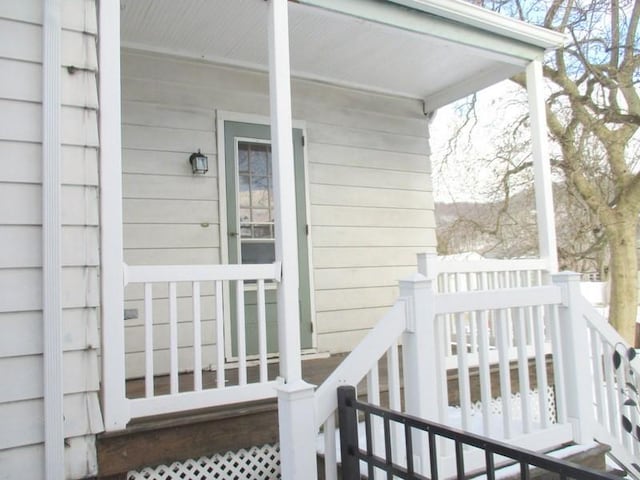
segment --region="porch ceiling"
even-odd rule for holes
[[[323,0],[300,0],[300,4],[290,2],[290,35],[292,76],[426,100],[427,108],[434,109],[521,71],[529,60],[542,53],[544,47],[492,32],[459,19],[445,18],[434,13],[389,2],[358,0],[335,2]],[[266,71],[268,60],[267,35],[267,2],[259,0],[121,0],[121,38],[123,46],[139,49],[166,53]],[[427,5],[431,0],[418,3]]]

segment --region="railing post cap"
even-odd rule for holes
[[[426,283],[431,281],[426,277],[420,273],[416,272],[412,274],[408,277],[404,278],[400,280],[400,284],[411,284]]]
[[[552,279],[554,283],[559,283],[580,282],[581,274],[576,272],[570,271],[564,271],[558,273],[552,274]]]

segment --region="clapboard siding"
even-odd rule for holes
[[[0,123],[0,140],[6,140],[28,142],[40,142],[42,134],[41,129],[42,108],[40,104],[13,100],[0,99],[0,109],[11,121]],[[99,143],[97,121],[97,111],[83,108],[64,106],[61,111],[61,135],[62,143],[66,145],[91,146],[97,147]]]
[[[0,377],[4,380],[0,395],[0,417],[3,421],[0,437],[0,478],[44,478],[43,425],[43,372],[42,255],[42,21],[43,7],[41,0],[0,1],[0,71],[11,73],[0,77],[0,293]],[[62,0],[61,65],[61,164],[62,280],[65,441],[65,458],[67,478],[85,478],[96,474],[95,434],[103,429],[98,401],[99,377],[97,350],[100,343],[98,333],[99,279],[98,150],[98,92],[96,78],[97,61],[96,40],[97,22],[95,0]]]
[[[132,250],[132,249],[125,251],[124,258],[125,263],[133,265],[158,265],[162,264],[175,265],[206,264],[220,264],[220,252],[218,247],[208,247],[206,248],[201,248],[155,249],[149,248]]]
[[[61,22],[64,29],[82,32],[97,33],[97,23],[96,6],[94,0],[62,0],[61,5]],[[15,20],[38,25],[42,25],[42,9],[40,0],[22,0],[20,1],[4,1],[0,3],[0,18]]]
[[[43,418],[43,399],[33,399],[20,402],[15,402],[0,404],[0,416],[3,420],[3,434],[0,438],[0,449],[11,448],[23,445],[34,445],[42,442],[44,437]],[[95,425],[90,424],[90,419],[99,415],[99,406],[97,396],[83,393],[65,395],[64,402],[64,413],[65,417],[64,428],[66,437],[75,437],[85,435],[91,435],[95,430]],[[27,478],[20,475],[8,478]],[[40,475],[32,478],[42,478]]]
[[[423,227],[427,225],[432,225],[434,221],[433,211],[426,209],[420,210],[416,209],[382,208],[367,207],[335,206],[318,205],[312,207],[311,212],[315,226],[340,226],[344,227],[348,226],[367,227]]]
[[[337,249],[332,247],[315,247],[313,251],[314,265],[316,269],[359,267],[366,267],[371,265],[384,266],[398,266],[415,267],[416,261],[415,247],[410,247],[384,246],[382,247],[354,247]]]
[[[0,182],[13,183],[40,183],[42,176],[42,152],[40,143],[28,143],[12,141],[0,141]],[[75,185],[98,186],[98,150],[94,148],[87,148],[83,146],[64,145],[61,150],[62,170],[61,175],[63,185]],[[15,161],[18,157],[21,161]]]
[[[416,253],[436,247],[427,121],[419,101],[361,92],[307,81],[292,81],[292,106],[294,118],[305,122],[309,208],[311,231],[318,350],[340,351],[349,349],[395,300],[398,280],[416,270]],[[269,115],[268,78],[262,73],[133,51],[124,53],[122,67],[124,140],[125,256],[130,263],[184,263],[200,263],[198,251],[207,252],[219,262],[219,224],[223,219],[218,218],[218,180],[211,166],[207,178],[192,178],[186,162],[189,152],[199,148],[217,163],[214,120],[217,110],[259,115]],[[129,288],[127,299],[140,298],[141,290]],[[180,290],[188,302],[188,287]]]
[[[42,66],[38,64],[0,58],[0,71],[11,72],[11,75],[0,76],[0,98],[26,101],[31,102],[41,102],[42,98]],[[97,91],[95,87],[95,72],[80,70],[70,74],[66,68],[61,68],[61,96],[63,105],[91,108],[98,108]]]
[[[38,311],[23,311],[21,312],[0,313],[0,329],[4,332],[15,332],[13,336],[5,335],[0,336],[0,358],[37,355],[42,353],[43,344],[42,329],[42,313]],[[65,351],[82,350],[89,348],[97,348],[100,343],[97,327],[98,323],[97,310],[80,308],[78,309],[66,309],[63,319],[63,347]]]
[[[430,164],[427,152],[416,154],[382,151],[365,148],[357,148],[352,146],[310,143],[308,147],[309,156],[314,159],[314,163],[321,165],[334,165],[360,167],[364,167],[381,171],[385,171],[421,173],[430,173]]]
[[[37,399],[43,397],[43,387],[41,383],[31,382],[25,385],[24,378],[42,378],[44,373],[42,355],[30,355],[28,356],[0,358],[0,375],[3,380],[3,387],[0,393],[0,403],[17,402],[23,400]],[[97,369],[97,350],[77,350],[64,353],[63,360],[65,373],[64,378],[64,394],[77,393],[83,393],[88,390],[98,390],[98,379],[94,374]]]
[[[42,230],[40,226],[28,226],[0,225],[0,236],[6,243],[7,247],[0,250],[0,265],[4,268],[42,267],[42,254],[41,250],[42,238]],[[62,229],[62,265],[67,266],[97,266],[99,262],[98,237],[98,227],[91,228],[82,226],[69,226]]]

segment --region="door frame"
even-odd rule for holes
[[[225,145],[225,130],[224,125],[226,121],[239,122],[266,126],[270,126],[270,117],[261,115],[241,113],[221,110],[216,110],[216,131],[218,190],[219,216],[220,264],[229,264],[229,249],[228,234],[226,170]],[[312,225],[310,204],[309,181],[309,159],[307,146],[308,142],[304,141],[303,153],[305,200],[305,210],[309,231],[306,237],[308,253],[310,311],[311,319],[311,348],[301,349],[303,354],[317,353],[317,331],[315,301],[315,294],[312,243]],[[224,320],[225,338],[225,359],[233,359],[232,354],[231,335],[225,332],[231,332],[231,315],[226,315]],[[302,130],[304,138],[306,138],[306,122],[294,119],[291,127]],[[224,292],[223,304],[225,313],[229,311],[231,303],[228,287]]]

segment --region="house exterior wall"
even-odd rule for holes
[[[313,274],[316,347],[319,352],[348,352],[396,299],[397,281],[415,270],[415,253],[436,248],[429,156],[428,126],[419,101],[361,92],[308,81],[294,80],[292,84],[293,117],[306,125],[307,188]],[[221,202],[217,175],[216,112],[269,116],[268,77],[262,73],[149,53],[124,50],[122,57],[124,230],[125,262],[132,264],[173,264],[225,262],[220,235]],[[142,364],[142,318],[126,321],[130,373]],[[193,177],[187,161],[189,154],[199,149],[209,157],[210,169],[205,177]],[[141,290],[129,290],[127,308],[140,308]],[[204,312],[205,330],[213,328],[213,312]],[[190,348],[181,348],[181,360],[189,361]],[[163,358],[162,354],[156,356],[156,367],[162,368]],[[210,345],[208,354],[213,358],[214,345]],[[183,308],[190,309],[188,297]]]
[[[42,42],[43,2],[36,0],[0,1],[0,167],[0,380],[0,479],[44,478],[44,432],[43,369],[42,256]],[[61,126],[62,144],[62,252],[64,372],[64,424],[67,446],[65,450],[67,478],[83,478],[96,472],[94,434],[102,429],[98,403],[98,364],[97,360],[99,287],[98,278],[98,158],[96,60],[96,9],[94,0],[63,0],[62,4],[61,63],[62,93]],[[77,67],[73,73],[68,70],[69,66]]]

